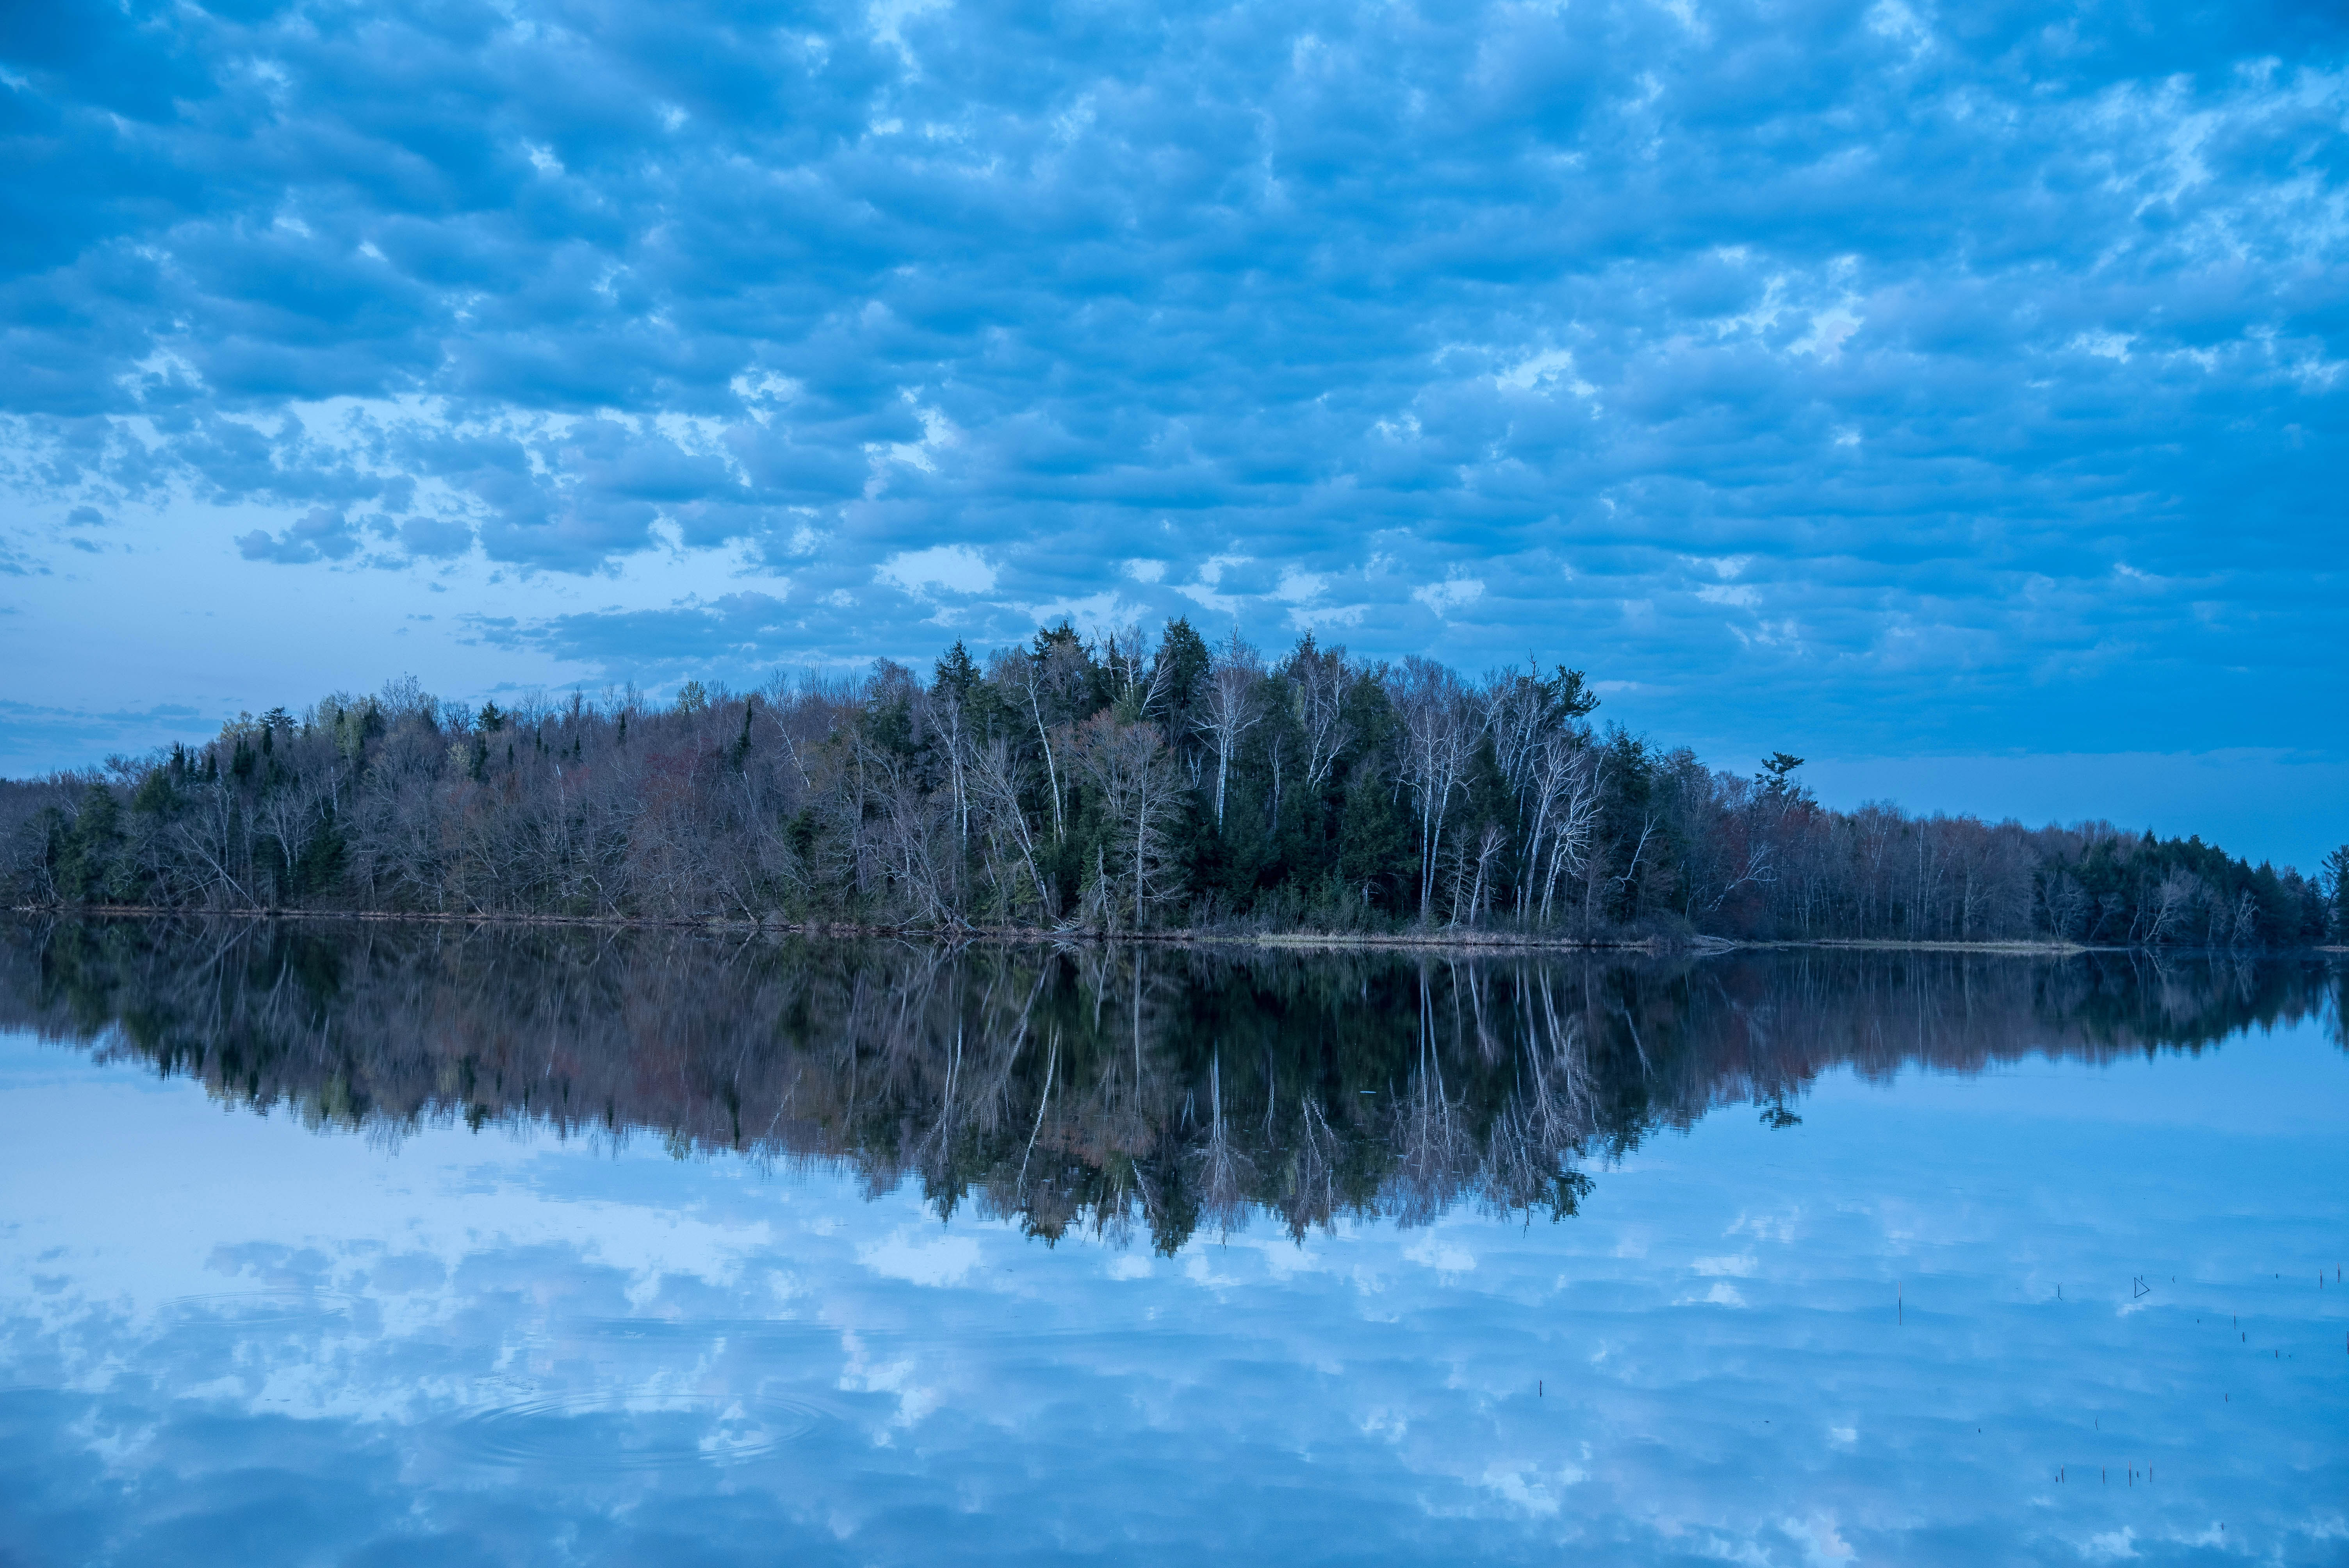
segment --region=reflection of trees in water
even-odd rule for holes
[[[1495,958],[1173,948],[931,947],[891,943],[826,944],[611,930],[117,922],[22,925],[0,947],[0,1018],[204,1081],[216,1098],[391,1138],[438,1120],[542,1124],[564,1138],[656,1131],[680,1158],[718,1151],[854,1167],[876,1193],[914,1179],[942,1214],[968,1201],[1049,1237],[1081,1225],[1122,1237],[1141,1227],[1164,1251],[1268,1210],[1297,1233],[1354,1214],[1422,1222],[1463,1202],[1506,1212],[1571,1213],[1589,1186],[1582,1169],[1727,1102],[1782,1105],[1833,1067],[1882,1078],[1908,1065],[1971,1072],[2037,1051],[2090,1059],[2205,1047],[2244,1026],[2340,1012],[2341,971],[2314,960],[2155,964],[2140,955],[2046,960],[1949,954],[1807,950],[1666,962],[1570,954]]]

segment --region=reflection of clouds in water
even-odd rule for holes
[[[1735,1286],[1723,1283],[1714,1283],[1701,1295],[1686,1295],[1677,1298],[1674,1305],[1713,1305],[1742,1308],[1747,1305],[1744,1296]]]
[[[2137,1558],[2138,1554],[2134,1547],[2135,1531],[2125,1527],[2117,1531],[2103,1532],[2091,1537],[2081,1546],[2081,1557],[2091,1562],[2113,1562]]]
[[[1495,1466],[1486,1470],[1479,1484],[1508,1504],[1528,1515],[1546,1518],[1557,1514],[1560,1504],[1559,1490],[1581,1479],[1579,1473],[1569,1470],[1548,1474],[1526,1469],[1510,1469]]]
[[[978,1243],[965,1235],[947,1235],[918,1241],[901,1229],[875,1245],[857,1249],[857,1259],[864,1267],[880,1275],[922,1285],[942,1285],[961,1283],[981,1261]]]
[[[876,1358],[868,1349],[863,1336],[850,1330],[840,1336],[845,1360],[839,1376],[838,1387],[845,1391],[887,1394],[896,1400],[895,1426],[915,1426],[940,1404],[941,1397],[937,1389],[916,1383],[919,1367],[912,1354]],[[875,1433],[875,1442],[886,1441],[885,1434]]]
[[[1184,1278],[1195,1284],[1220,1293],[1238,1286],[1242,1283],[1239,1275],[1220,1265],[1229,1261],[1212,1254],[1229,1253],[1228,1247],[1203,1247],[1185,1252],[1180,1258],[1180,1271]]]
[[[525,1398],[471,1412],[442,1429],[449,1449],[461,1460],[492,1467],[530,1469],[551,1467],[601,1472],[661,1469],[693,1461],[737,1465],[760,1459],[819,1429],[827,1413],[809,1398],[654,1388],[599,1389]]]
[[[1833,1516],[1822,1516],[1800,1522],[1791,1522],[1785,1527],[1787,1533],[1804,1543],[1807,1557],[1814,1563],[1840,1563],[1855,1556],[1854,1549],[1838,1535]]]
[[[1441,1274],[1456,1275],[1475,1271],[1477,1266],[1476,1255],[1456,1242],[1431,1230],[1418,1232],[1402,1251],[1403,1256]]]
[[[1724,1231],[1724,1235],[1751,1235],[1756,1242],[1785,1243],[1795,1240],[1801,1215],[1799,1209],[1791,1209],[1779,1214],[1742,1212]]]
[[[427,1130],[388,1161],[357,1140],[212,1113],[192,1098],[94,1068],[0,1092],[0,1174],[23,1204],[0,1261],[1,1382],[75,1393],[17,1396],[5,1450],[36,1521],[121,1508],[127,1530],[163,1542],[171,1511],[221,1511],[202,1478],[235,1464],[329,1556],[415,1528],[415,1485],[430,1480],[427,1532],[470,1529],[468,1510],[496,1509],[500,1541],[541,1542],[561,1514],[608,1544],[685,1531],[722,1557],[841,1532],[874,1562],[922,1556],[924,1510],[973,1508],[988,1554],[1049,1550],[1058,1521],[1158,1544],[1197,1541],[1215,1517],[1260,1516],[1261,1487],[1290,1492],[1269,1550],[1309,1557],[1368,1540],[1390,1556],[1537,1554],[1569,1542],[1599,1559],[1699,1552],[1739,1561],[1903,1560],[1920,1527],[1971,1552],[2077,1561],[2081,1544],[2118,1531],[2139,1556],[2159,1557],[2206,1527],[2209,1513],[2110,1518],[2108,1498],[2030,1501],[2042,1459],[2087,1464],[2112,1439],[2076,1413],[2112,1410],[2112,1371],[2154,1346],[2199,1377],[2219,1350],[2181,1336],[2177,1304],[2117,1319],[2111,1292],[2061,1317],[2013,1284],[2029,1251],[2064,1249],[2080,1295],[2153,1246],[2196,1252],[2209,1278],[2249,1276],[2211,1201],[2247,1182],[2285,1203],[2271,1242],[2340,1222],[2295,1143],[2208,1142],[2124,1192],[2075,1181],[2135,1144],[2083,1130],[2043,1171],[2070,1209],[2053,1232],[2030,1216],[2037,1188],[1957,1185],[1985,1151],[1880,1090],[1814,1113],[1801,1165],[1736,1117],[1702,1122],[1671,1164],[1617,1171],[1578,1219],[1347,1226],[1299,1243],[1268,1224],[1185,1253],[1176,1268],[1075,1233],[1045,1249],[1005,1222],[928,1219],[911,1191],[864,1202],[848,1179],[772,1180],[743,1166]],[[2338,1458],[2270,1447],[2265,1427],[2227,1428],[2140,1376],[2127,1442],[2282,1469],[2289,1483],[2227,1471],[2226,1502],[2288,1557],[2324,1528],[2305,1500]],[[1898,1253],[1885,1249],[1876,1215],[1897,1201],[1920,1220]],[[2271,1361],[2270,1408],[2304,1398],[2303,1366]],[[427,1437],[471,1421],[492,1428],[498,1456]],[[634,1465],[616,1479],[564,1459],[592,1442]],[[1193,1475],[1180,1502],[1132,1496],[1143,1476]],[[2172,1081],[2256,1063],[2249,1056],[2148,1068]],[[1910,1326],[1895,1337],[1888,1287],[1896,1264],[1909,1283]],[[205,1175],[185,1199],[154,1182],[155,1161]],[[1744,1311],[1657,1311],[1687,1295]],[[312,1519],[305,1498],[348,1497],[335,1520]],[[1727,1233],[1755,1236],[1755,1250],[1698,1252]],[[843,1440],[793,1434],[805,1408]],[[1752,1200],[1761,1181],[1790,1188],[1784,1208]],[[2073,1092],[2126,1087],[2084,1069]],[[1758,1212],[1817,1217],[1765,1228]]]
[[[425,1253],[406,1253],[384,1259],[365,1271],[360,1286],[372,1295],[380,1297],[419,1294],[434,1290],[445,1283],[448,1273],[442,1260]]]

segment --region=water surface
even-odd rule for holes
[[[704,1563],[1265,1559],[1341,1562],[2338,1562],[2349,1557],[2349,1295],[2340,974],[2313,961],[2203,965],[1812,952],[1661,962],[837,946],[651,934],[126,923],[24,927],[0,951],[0,1535],[11,1563]]]

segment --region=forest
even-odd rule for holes
[[[874,1193],[915,1181],[942,1217],[967,1202],[1047,1238],[1075,1229],[1147,1238],[1162,1253],[1265,1215],[1298,1236],[1350,1216],[1425,1222],[1457,1206],[1561,1219],[1575,1213],[1607,1165],[1654,1134],[1740,1105],[1775,1129],[1794,1126],[1811,1084],[1840,1068],[1881,1079],[1915,1067],[1970,1074],[2034,1057],[2095,1062],[2210,1048],[2244,1028],[2314,1023],[2340,1044],[2349,973],[2323,955],[2087,954],[2061,957],[1837,949],[1658,956],[1579,952],[1293,952],[1258,946],[825,941],[771,932],[29,916],[0,925],[0,1024],[202,1084],[220,1103],[393,1143],[427,1125],[541,1127],[564,1139],[655,1138],[678,1159],[728,1157],[853,1169]]]
[[[1611,943],[1729,940],[2055,941],[2107,946],[2274,950],[2349,940],[2349,846],[2313,877],[2099,822],[2048,827],[1819,803],[1785,751],[1742,774],[1594,717],[1599,700],[1580,670],[1530,665],[1469,677],[1427,658],[1371,662],[1308,638],[1269,661],[1234,632],[1213,645],[1180,618],[1154,637],[1136,627],[1088,638],[1064,622],[979,659],[959,642],[925,673],[885,659],[859,678],[777,676],[754,691],[692,680],[658,703],[631,686],[462,705],[440,701],[411,679],[236,718],[212,740],[0,786],[0,893],[14,906],[539,916],[1092,935],[1279,932]]]

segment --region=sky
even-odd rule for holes
[[[1009,642],[1065,614],[1088,629],[1181,614],[1276,651],[1307,631],[1374,658],[1423,652],[1475,671],[1530,658],[1587,669],[1616,719],[1741,771],[1776,748],[1806,756],[1823,798],[2189,831],[2303,868],[2349,835],[2344,454],[2349,400],[2349,12],[2326,5],[1534,4],[770,5],[676,0],[98,3],[0,7],[0,771],[27,774],[213,732],[224,717],[414,675],[452,698],[844,666]]]

